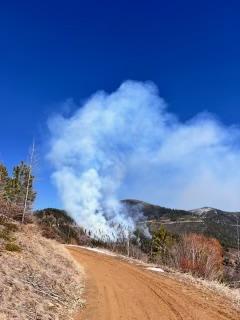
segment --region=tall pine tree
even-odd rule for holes
[[[18,165],[13,168],[13,172],[11,177],[9,177],[8,172],[6,168],[3,164],[0,164],[0,197],[5,200],[11,203],[15,204],[21,208],[26,204],[27,211],[30,211],[36,196],[36,192],[34,191],[33,186],[34,176],[32,175],[30,166],[26,164],[23,161]]]
[[[8,181],[9,180],[7,168],[1,163],[0,164],[0,197],[4,198],[5,200],[7,197],[6,192]]]
[[[36,192],[33,189],[33,184],[34,176],[32,175],[30,170],[31,170],[29,166],[23,162],[20,163],[20,164],[14,167],[13,171],[13,175],[11,180],[12,188],[13,199],[11,200],[13,201],[18,205],[22,207],[24,206],[25,201],[26,199],[27,211],[31,210],[31,208],[36,196]]]

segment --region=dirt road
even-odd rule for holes
[[[198,289],[191,284],[187,285],[169,277],[166,273],[157,273],[147,270],[143,267],[132,264],[115,257],[112,257],[82,249],[71,247],[69,251],[78,262],[84,266],[87,277],[86,290],[86,307],[80,314],[76,316],[76,320],[165,320],[224,320],[229,319],[236,320],[240,320],[240,314],[233,310],[227,302],[222,298],[214,295],[208,291]]]

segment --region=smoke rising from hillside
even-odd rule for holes
[[[51,136],[49,156],[54,168],[53,178],[64,206],[80,224],[91,230],[106,232],[112,232],[111,223],[121,223],[133,229],[134,223],[118,200],[122,198],[136,198],[166,206],[187,209],[204,206],[212,206],[231,210],[240,209],[240,173],[239,130],[233,127],[225,127],[209,114],[201,114],[186,122],[182,123],[173,114],[169,113],[165,102],[159,95],[155,84],[130,81],[126,81],[115,92],[108,94],[102,91],[91,96],[72,116],[66,117],[60,115],[50,120],[49,125]]]

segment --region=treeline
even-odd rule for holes
[[[136,229],[133,233],[127,232],[120,226],[116,227],[117,231],[115,237],[109,237],[105,235],[99,238],[86,239],[87,243],[81,242],[82,246],[83,244],[106,248],[115,252],[147,262],[153,263],[160,266],[173,269],[199,277],[206,279],[223,281],[235,287],[239,287],[240,273],[240,258],[237,256],[229,263],[226,258],[226,253],[220,243],[217,239],[200,234],[190,233],[180,235],[169,232],[163,225],[152,233],[151,237],[147,236],[143,229]]]
[[[186,234],[182,236],[173,234],[166,230],[163,225],[159,229],[154,232],[151,238],[145,235],[144,230],[138,229],[133,233],[126,236],[126,232],[121,232],[116,240],[106,239],[106,237],[100,240],[94,240],[93,244],[95,243],[99,246],[105,246],[109,249],[141,260],[159,265],[173,268],[180,271],[190,273],[196,276],[213,280],[220,279],[223,277],[223,250],[221,245],[218,240],[195,234]]]
[[[36,192],[33,187],[34,177],[32,171],[31,166],[21,161],[18,165],[14,166],[14,167],[11,173],[9,173],[6,167],[3,163],[0,163],[0,214],[8,214],[15,215],[21,217],[23,222],[26,215],[30,213],[32,209],[33,204],[36,197]]]

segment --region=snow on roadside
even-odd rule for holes
[[[84,246],[74,245],[66,245],[69,247],[74,247],[84,249],[98,253],[107,255],[109,256],[118,257],[127,261],[130,263],[133,263],[142,266],[147,270],[153,271],[156,272],[165,272],[164,270],[159,267],[153,265],[136,259],[119,254],[114,253],[111,251],[106,249],[100,248],[96,248]]]
[[[160,272],[164,272],[164,270],[158,267],[147,267],[146,269],[151,271]]]
[[[118,255],[106,249],[100,248],[96,248],[83,246],[75,245],[66,245],[69,247],[73,247],[80,248],[92,251],[99,253],[100,253],[111,256],[116,256]]]

